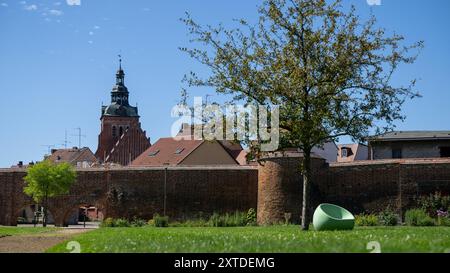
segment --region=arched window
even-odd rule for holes
[[[122,136],[123,132],[123,128],[121,125],[119,131],[120,135],[118,136]]]
[[[115,137],[117,136],[117,131],[116,126],[113,126],[112,129],[112,136]]]

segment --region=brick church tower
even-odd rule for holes
[[[117,163],[125,166],[129,164],[142,153],[151,146],[149,138],[146,137],[146,132],[141,129],[137,107],[129,106],[129,93],[127,88],[124,83],[125,74],[121,66],[121,60],[119,68],[116,74],[116,83],[111,92],[111,104],[108,106],[102,106],[101,113],[101,131],[99,135],[99,139],[98,148],[95,154],[99,161],[105,163]]]

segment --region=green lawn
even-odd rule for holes
[[[29,227],[16,227],[4,226],[0,226],[0,237],[16,235],[24,235],[29,234],[42,233],[54,231],[57,229],[55,228]]]
[[[274,252],[347,252],[368,253],[367,244],[373,241],[380,242],[381,252],[432,252],[439,253],[450,252],[450,228],[440,227],[415,228],[411,227],[397,227],[387,228],[383,227],[365,228],[358,228],[353,231],[337,232],[301,232],[297,226],[275,226],[271,227],[214,228],[156,228],[152,227],[134,228],[103,228],[83,234],[71,239],[80,243],[82,252],[138,252],[153,253],[192,252],[196,253],[219,252],[269,253]],[[48,250],[48,252],[67,252],[65,242]]]

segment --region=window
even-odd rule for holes
[[[175,152],[175,154],[179,155],[180,154],[184,151],[184,148],[178,148]]]
[[[149,156],[151,157],[155,157],[159,152],[161,150],[156,150],[151,152],[150,152]]]
[[[122,136],[123,134],[123,128],[124,127],[120,126],[119,133],[120,135],[118,136]]]
[[[346,152],[348,152],[347,148],[342,148],[341,151],[341,157],[345,158],[348,157],[348,153]]]
[[[116,126],[113,126],[112,129],[112,136],[115,137],[117,136],[117,130]]]
[[[440,147],[440,157],[442,158],[446,158],[450,157],[450,147]]]
[[[392,158],[395,159],[401,159],[402,157],[402,149],[400,148],[394,148],[396,149],[392,149]]]

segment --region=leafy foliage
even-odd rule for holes
[[[435,224],[434,220],[422,209],[411,209],[413,210],[408,210],[405,214],[405,221],[407,225],[412,226],[434,226]]]
[[[430,216],[435,217],[437,216],[437,211],[439,210],[448,211],[450,208],[450,196],[444,196],[439,192],[435,192],[437,193],[431,194],[428,196],[422,196],[417,199],[417,206],[422,209],[426,211]]]
[[[247,213],[237,211],[233,213],[226,213],[222,215],[215,213],[210,217],[209,222],[210,226],[215,227],[239,227],[246,226],[247,224]]]
[[[100,225],[100,227],[115,227],[115,222],[113,218],[107,218],[105,219],[104,219]]]
[[[376,226],[379,224],[377,215],[371,214],[361,214],[355,216],[355,224],[358,226]]]
[[[45,227],[47,223],[47,213],[48,199],[57,196],[69,193],[70,188],[76,179],[76,172],[72,165],[68,163],[63,163],[55,164],[49,160],[45,160],[45,161],[38,163],[27,169],[27,174],[24,178],[26,185],[24,188],[24,193],[32,197],[35,202],[39,203],[43,203],[44,209],[43,226]]]
[[[159,214],[155,214],[153,218],[154,222],[154,226],[157,227],[168,227],[169,225],[169,217],[167,216],[160,216]]]
[[[392,210],[389,208],[387,208],[387,209],[379,213],[378,217],[379,219],[379,223],[385,226],[396,226],[398,223],[398,214],[397,214]]]
[[[255,226],[257,223],[257,214],[255,209],[251,208],[250,208],[247,213],[246,220],[246,225]]]
[[[76,173],[74,169],[70,164],[66,163],[55,164],[48,160],[38,163],[27,169],[27,174],[24,179],[26,183],[24,190],[25,193],[33,198],[37,202],[42,202],[45,198],[49,198],[68,193],[72,184],[75,182],[76,177]]]
[[[210,69],[208,75],[203,77],[192,71],[185,81],[191,86],[202,86],[215,88],[218,93],[229,95],[232,101],[248,104],[257,104],[262,107],[279,106],[280,131],[280,149],[293,147],[303,149],[304,159],[301,167],[304,174],[303,228],[307,229],[309,222],[309,188],[311,177],[311,149],[342,136],[349,136],[358,141],[365,141],[371,128],[376,128],[377,134],[392,129],[395,121],[404,119],[401,110],[404,101],[420,96],[415,89],[415,80],[401,85],[393,85],[391,79],[400,66],[414,63],[419,50],[423,47],[423,42],[405,44],[405,37],[396,34],[388,35],[386,30],[378,27],[375,16],[364,22],[357,15],[354,6],[347,12],[343,7],[340,0],[331,1],[321,0],[265,0],[259,10],[259,22],[253,26],[244,19],[239,20],[239,27],[227,30],[223,25],[204,27],[194,21],[188,13],[183,20],[192,36],[191,42],[198,47],[180,49]],[[248,141],[253,152],[258,158],[260,141]]]

